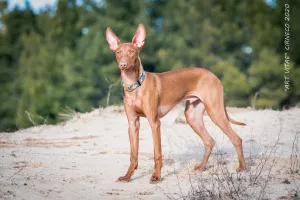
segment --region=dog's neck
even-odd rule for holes
[[[128,86],[136,82],[138,82],[137,81],[141,75],[143,71],[143,67],[141,63],[139,56],[137,60],[135,63],[134,67],[131,68],[126,70],[121,70],[121,77],[125,85]]]

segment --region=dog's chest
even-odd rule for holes
[[[140,96],[136,95],[137,96],[133,96],[125,97],[124,100],[125,100],[124,103],[136,112],[138,115],[143,116],[145,115],[144,110],[143,102],[142,99],[144,99]]]

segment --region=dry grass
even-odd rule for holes
[[[299,131],[296,132],[291,155],[289,161],[282,159],[282,146],[281,137],[283,133],[282,129],[283,125],[281,118],[276,140],[270,145],[264,145],[264,150],[261,154],[253,155],[250,152],[250,156],[246,158],[247,164],[247,169],[242,173],[237,173],[229,171],[229,164],[230,164],[221,150],[217,150],[214,156],[210,156],[213,163],[206,169],[206,173],[196,173],[191,170],[194,167],[190,165],[188,174],[190,186],[190,191],[186,194],[181,193],[176,195],[164,193],[168,198],[173,200],[177,199],[192,200],[222,200],[237,199],[235,200],[269,199],[270,192],[269,190],[271,182],[275,180],[278,175],[284,173],[290,178],[281,184],[289,184],[293,185],[287,189],[289,195],[279,197],[279,199],[300,199],[299,152]],[[180,181],[178,181],[178,187],[180,190]],[[290,163],[290,166],[286,165],[286,161]],[[288,176],[289,173],[295,176]],[[282,167],[280,163],[285,163]]]
[[[296,173],[300,174],[300,146],[300,130],[298,129],[297,128],[296,133],[293,142],[292,148],[292,152],[290,158],[290,173],[292,174]]]
[[[73,119],[76,117],[78,117],[79,114],[72,108],[68,106],[67,106],[61,110],[62,111],[58,113],[58,117],[62,120],[65,121]]]

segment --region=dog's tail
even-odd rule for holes
[[[224,106],[225,113],[228,120],[230,122],[237,125],[245,126],[246,124],[245,123],[236,121],[229,117],[229,116],[225,107]]]

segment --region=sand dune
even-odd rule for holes
[[[201,161],[204,151],[202,141],[184,121],[183,106],[178,106],[162,120],[162,145],[163,157],[162,182],[156,185],[148,184],[153,168],[153,146],[151,130],[145,118],[141,120],[140,136],[139,167],[134,174],[130,183],[121,183],[115,182],[119,176],[124,175],[129,164],[129,143],[127,131],[127,122],[122,107],[110,107],[106,109],[96,109],[89,113],[77,114],[70,120],[56,125],[44,125],[22,130],[12,133],[0,133],[0,198],[9,199],[148,199],[162,199],[175,198],[187,195],[196,190],[191,190],[191,186],[199,186],[205,181],[213,180],[214,173],[224,169],[234,177],[238,177],[235,172],[237,164],[237,158],[234,148],[225,135],[211,121],[207,115],[204,120],[208,131],[216,141],[216,146],[208,164],[208,169],[200,174],[192,171],[193,165]],[[244,122],[248,125],[244,127],[233,125],[232,126],[243,140],[243,146],[248,168],[239,176],[246,179],[243,183],[246,187],[248,179],[259,167],[263,159],[267,160],[265,169],[259,177],[268,180],[265,192],[264,198],[269,199],[293,199],[298,187],[298,196],[300,185],[300,147],[295,142],[295,137],[300,130],[300,108],[281,111],[228,108],[228,113],[234,119]],[[251,187],[241,188],[245,191],[238,192],[243,195],[252,193]],[[221,198],[231,198],[221,191]],[[253,195],[259,195],[260,190],[253,191]],[[252,199],[242,195],[241,199]],[[271,171],[269,179],[267,175],[268,170]],[[293,167],[293,175],[289,172]],[[207,186],[213,191],[213,186]]]

